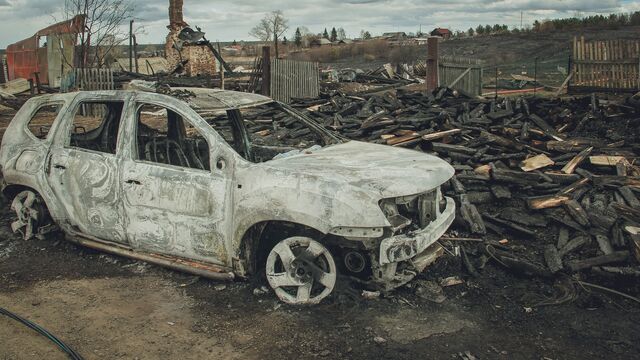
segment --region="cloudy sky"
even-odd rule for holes
[[[313,32],[320,32],[326,27],[343,27],[349,37],[357,37],[363,28],[375,35],[391,31],[415,32],[422,26],[423,31],[437,27],[447,27],[453,29],[465,29],[478,24],[496,23],[519,26],[521,10],[526,25],[537,19],[636,11],[640,10],[640,1],[634,0],[408,0],[260,0],[235,0],[227,1],[205,0],[184,0],[185,17],[188,23],[202,27],[210,40],[230,41],[251,39],[248,32],[266,12],[278,9],[283,10],[291,28],[289,38],[297,26],[305,26]],[[37,30],[55,22],[60,18],[59,12],[64,0],[0,0],[0,49],[9,44],[30,36]],[[144,25],[144,33],[138,36],[139,43],[163,43],[168,21],[168,1],[132,0],[135,10],[134,15],[140,24]]]

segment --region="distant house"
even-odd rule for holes
[[[389,40],[403,40],[407,38],[407,34],[404,32],[390,32],[386,33],[383,33],[383,36],[382,34],[381,38]]]
[[[343,40],[339,40],[337,43],[341,45],[345,45],[352,44],[353,42],[353,40],[347,39],[341,39]]]
[[[309,46],[312,47],[316,47],[329,46],[334,44],[329,40],[325,38],[319,38],[311,40]]]
[[[432,36],[438,36],[443,38],[444,39],[448,39],[450,38],[452,34],[450,30],[445,28],[436,28],[429,34]]]

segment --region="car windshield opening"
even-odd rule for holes
[[[203,117],[223,138],[230,146],[246,159],[253,162],[262,162],[270,160],[283,154],[291,154],[305,150],[318,148],[339,142],[331,139],[333,135],[325,130],[318,124],[314,126],[303,119],[301,114],[294,110],[288,109],[276,102],[269,103],[240,109],[235,109],[215,112],[201,113]]]

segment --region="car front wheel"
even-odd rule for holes
[[[266,276],[269,283],[277,295],[283,302],[294,305],[317,304],[331,293],[335,287],[337,276],[337,271],[334,259],[329,250],[319,242],[307,237],[291,237],[278,242],[269,253],[266,263]]]

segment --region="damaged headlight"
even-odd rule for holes
[[[387,250],[387,257],[390,262],[396,262],[412,258],[418,254],[417,245],[415,241],[407,241],[391,245]]]

